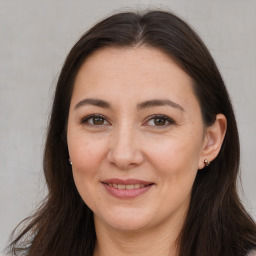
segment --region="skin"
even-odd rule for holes
[[[204,168],[204,159],[211,161],[216,157],[220,149],[226,131],[226,121],[225,116],[218,114],[214,125],[206,128],[203,123],[199,103],[193,91],[192,79],[169,57],[159,50],[143,46],[131,48],[105,48],[97,51],[88,57],[80,69],[75,81],[70,108],[67,133],[68,145],[75,183],[82,198],[94,213],[97,242],[94,255],[176,255],[178,246],[175,242],[180,232],[189,206],[192,186],[198,169]],[[133,198],[118,198],[108,193],[102,181],[113,178],[142,180],[154,183],[145,193]],[[143,102],[155,100],[171,100],[175,104],[156,106],[146,104],[139,108]],[[83,99],[97,99],[105,101],[109,106],[102,104],[95,105],[95,101],[83,103]],[[100,114],[99,119],[87,116]],[[153,115],[165,115],[159,117]]]

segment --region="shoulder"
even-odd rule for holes
[[[256,250],[252,250],[245,256],[256,256]]]

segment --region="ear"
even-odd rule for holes
[[[204,160],[206,160],[209,162],[213,161],[217,156],[221,148],[225,135],[227,127],[227,122],[226,117],[222,114],[218,114],[214,123],[214,124],[209,127],[206,128],[204,137],[204,141],[202,151],[199,160],[199,169],[203,169],[205,167]]]

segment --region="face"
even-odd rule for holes
[[[75,81],[71,102],[68,123],[67,139],[75,184],[83,200],[94,212],[96,225],[103,225],[120,230],[144,230],[161,225],[170,225],[174,220],[179,221],[185,216],[190,200],[191,190],[197,171],[202,165],[203,160],[202,155],[204,140],[204,127],[198,101],[193,92],[192,80],[183,70],[178,67],[172,59],[157,49],[142,46],[135,48],[104,48],[92,54],[84,63],[80,69]]]

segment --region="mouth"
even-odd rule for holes
[[[145,193],[150,190],[151,187],[153,187],[154,183],[145,181],[137,180],[128,180],[113,179],[109,180],[105,180],[101,182],[104,186],[106,188],[107,192],[113,196],[118,198],[129,199],[137,197]]]
[[[104,183],[107,185],[111,187],[113,187],[117,189],[128,190],[130,190],[142,188],[148,186],[152,185],[151,184],[147,185],[143,184],[131,184],[127,185],[121,184]]]

